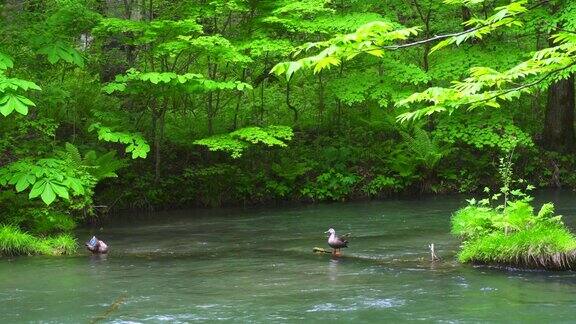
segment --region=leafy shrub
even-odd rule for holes
[[[409,184],[419,179],[429,181],[435,173],[440,161],[447,156],[452,149],[440,141],[424,130],[419,128],[413,128],[412,134],[405,132],[400,133],[403,141],[399,143],[387,158],[387,162],[391,169],[399,175],[403,179],[403,183]]]
[[[84,169],[79,169],[74,167],[68,161],[49,158],[51,159],[40,159],[36,161],[29,159],[20,160],[6,167],[0,169],[0,186],[13,185],[17,193],[29,189],[29,198],[32,199],[40,197],[45,204],[50,205],[58,198],[69,201],[71,197],[78,196],[85,196],[87,192],[95,185],[95,179]]]
[[[66,202],[71,209],[79,209],[89,206],[92,202],[93,190],[98,181],[111,177],[116,177],[116,171],[125,166],[124,162],[115,158],[115,152],[110,152],[99,156],[93,151],[89,151],[83,158],[75,146],[66,143],[65,150],[57,151],[57,158],[31,159],[23,159],[0,168],[0,186],[13,186],[17,193],[29,190],[28,198],[32,199],[39,198],[48,206],[59,200]]]
[[[479,150],[493,149],[496,153],[510,150],[514,147],[533,147],[534,145],[531,136],[515,125],[510,117],[501,114],[493,113],[483,113],[475,115],[467,114],[456,114],[450,118],[443,119],[442,121],[434,131],[434,136],[451,145],[465,144]],[[513,137],[514,141],[509,140]]]
[[[402,131],[401,135],[405,142],[408,155],[413,159],[418,166],[422,166],[426,170],[433,170],[443,157],[445,157],[450,150],[450,148],[443,144],[438,140],[427,132],[419,128],[415,128],[412,135]]]
[[[234,165],[224,163],[220,163],[205,167],[190,168],[186,169],[184,175],[190,183],[195,189],[197,197],[203,205],[215,207],[222,206],[223,203],[229,200],[240,199],[238,192],[238,188],[245,188],[242,184],[244,176],[240,168]]]
[[[227,134],[214,136],[194,141],[195,144],[206,146],[211,151],[224,151],[230,154],[231,158],[238,158],[242,156],[244,150],[251,145],[260,144],[270,147],[285,147],[288,145],[284,142],[291,140],[293,136],[292,128],[285,126],[269,126],[264,128],[256,127],[251,127],[243,128]]]
[[[517,180],[513,179],[512,158],[514,146],[505,158],[501,158],[498,169],[502,185],[499,192],[477,202],[474,198],[467,201],[470,205],[458,211],[452,219],[452,233],[462,238],[464,242],[458,257],[461,262],[469,262],[527,267],[532,268],[559,269],[569,269],[576,268],[576,239],[566,227],[559,216],[554,216],[554,206],[551,202],[544,204],[536,215],[530,203],[534,199],[519,189],[514,189],[512,185],[524,185],[525,181],[521,179]],[[503,198],[502,204],[491,208],[490,203],[499,202]],[[527,184],[526,191],[533,190],[533,186]],[[490,193],[490,188],[485,188],[485,193]]]
[[[336,171],[334,169],[330,169],[329,171],[317,176],[315,182],[307,184],[301,191],[302,195],[316,201],[331,200],[336,201],[344,199],[352,193],[355,185],[359,182],[360,178],[356,175],[349,173],[344,174]]]
[[[28,224],[27,228],[33,233],[38,234],[47,234],[66,233],[72,231],[76,226],[76,221],[71,216],[58,211],[53,210],[46,208],[33,208],[28,211],[27,221],[23,224]]]
[[[266,190],[269,193],[274,197],[281,198],[288,198],[291,194],[297,190],[300,180],[303,180],[305,174],[313,168],[312,164],[307,161],[301,162],[295,162],[291,159],[283,158],[277,163],[272,163],[271,169],[272,173],[272,179],[268,178],[265,180]]]
[[[357,158],[353,148],[348,143],[347,145],[333,146],[328,146],[320,149],[317,153],[317,158],[319,162],[323,165],[327,165],[331,166],[334,170],[346,170],[347,166],[352,163],[356,162]]]
[[[397,191],[398,189],[402,188],[402,184],[396,178],[382,175],[378,175],[364,186],[362,190],[371,196],[375,196],[383,192]]]
[[[468,206],[457,211],[452,219],[452,228],[451,230],[452,234],[456,235],[465,239],[474,239],[485,235],[496,229],[493,226],[493,219],[498,218],[498,213],[492,209],[487,207]]]

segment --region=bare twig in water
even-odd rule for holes
[[[433,243],[429,244],[431,259],[432,262],[440,260],[440,258],[436,255],[435,250],[435,248],[434,243]]]
[[[110,316],[110,314],[117,310],[122,303],[126,300],[127,294],[125,293],[121,295],[108,307],[108,308],[103,314],[93,319],[90,323],[96,323],[100,321],[104,320]]]

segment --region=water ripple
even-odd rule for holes
[[[370,298],[354,302],[350,304],[343,304],[339,305],[334,303],[324,303],[315,305],[310,309],[305,312],[344,312],[360,310],[367,309],[382,309],[400,307],[404,305],[406,301],[402,300],[393,298],[378,299],[380,298]]]

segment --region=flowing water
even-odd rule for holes
[[[514,322],[573,321],[576,308],[576,272],[521,271],[460,265],[453,261],[459,242],[449,235],[450,213],[462,205],[463,197],[435,197],[421,199],[360,203],[343,203],[294,207],[181,211],[130,216],[96,229],[84,229],[77,232],[79,239],[84,240],[94,233],[105,240],[112,249],[108,256],[96,257],[84,252],[75,257],[24,257],[0,260],[0,314],[3,323],[22,322],[112,323],[163,322],[322,322],[335,320],[341,322],[393,322],[417,320],[452,322],[470,322],[487,321]],[[312,247],[327,247],[325,231],[332,226],[340,233],[353,233],[350,245],[341,258],[312,254]],[[540,199],[552,199],[571,227],[576,223],[576,194],[569,192],[540,194]],[[434,243],[442,262],[429,262],[428,243]]]

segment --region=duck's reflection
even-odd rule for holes
[[[90,264],[97,264],[103,262],[105,262],[107,259],[108,254],[92,254],[89,256]]]
[[[343,261],[342,259],[338,257],[333,255],[330,259],[328,265],[328,275],[330,279],[330,280],[335,281],[338,279],[339,266]]]

